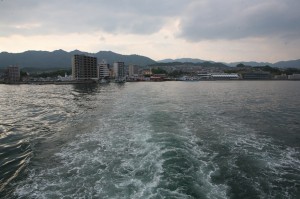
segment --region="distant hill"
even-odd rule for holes
[[[116,61],[121,61],[125,62],[126,65],[133,64],[141,66],[145,66],[156,63],[155,61],[147,57],[139,55],[123,55],[119,54],[109,51],[101,51],[92,55],[96,57],[97,57],[99,63],[100,62],[104,59],[105,60],[109,63],[111,64]]]
[[[166,59],[157,61],[157,62],[162,63],[168,63],[175,62],[190,63],[202,63],[207,61],[199,59],[191,58],[180,58],[178,59]]]
[[[199,67],[197,66],[210,67],[226,68],[230,67],[223,63],[211,62],[205,61],[200,63],[201,62],[192,63],[194,62],[158,62],[149,66],[154,67],[167,67],[178,66],[185,67],[190,66],[194,66]]]
[[[227,63],[224,62],[222,63],[228,66],[235,67],[236,65],[241,63],[245,65],[254,67],[257,66],[264,66],[268,65],[272,67],[283,68],[300,68],[300,59],[298,60],[282,61],[274,63],[265,62],[261,62],[249,61],[248,62],[244,61]],[[172,63],[176,62],[189,63],[202,63],[207,62],[216,63],[212,61],[206,61],[201,59],[189,58],[181,58],[179,59],[167,59],[156,61],[159,63]]]
[[[245,65],[254,67],[257,66],[265,66],[267,65],[272,67],[281,68],[299,68],[300,70],[300,60],[291,60],[289,61],[282,61],[274,63],[273,64],[268,62],[253,62],[255,61],[247,62],[237,62],[229,63],[226,65],[232,66],[236,66],[236,65],[241,63]]]
[[[22,68],[25,68],[31,71],[39,70],[46,71],[44,70],[65,69],[71,69],[71,59],[73,55],[78,54],[83,54],[97,57],[99,63],[103,59],[111,64],[116,61],[123,61],[126,65],[133,64],[141,66],[144,66],[156,64],[157,62],[147,57],[138,55],[124,55],[109,51],[100,51],[96,53],[92,53],[84,52],[76,50],[69,52],[62,50],[56,50],[52,52],[44,51],[28,51],[20,53],[16,53],[0,52],[0,69],[6,67],[10,65],[18,65]],[[300,69],[300,59],[296,60],[286,61],[281,61],[274,64],[266,62],[243,62],[221,63],[224,65],[231,66],[235,66],[240,63],[250,66],[263,66],[268,65],[272,67],[285,68],[296,68]],[[209,63],[219,64],[221,64],[211,61],[206,61],[201,59],[189,58],[181,58],[179,59],[166,59],[158,61],[158,63],[168,63],[172,65],[175,63],[195,63],[205,65],[209,65]]]
[[[0,53],[0,68],[6,67],[10,65],[18,65],[22,68],[39,69],[43,70],[47,70],[63,68],[71,68],[71,59],[74,54],[83,54],[97,57],[99,62],[104,59],[111,64],[116,61],[123,61],[126,65],[130,64],[134,64],[144,66],[151,64],[156,63],[155,61],[147,57],[138,55],[123,55],[119,54],[109,51],[101,51],[97,53],[93,53],[83,52],[78,50],[70,51],[72,52],[67,52],[63,50],[56,50],[52,52],[44,51],[28,51],[21,53],[12,53],[4,52]]]
[[[281,61],[273,64],[271,65],[272,67],[285,68],[296,68],[300,69],[300,59],[296,60],[286,61]]]
[[[253,66],[251,67],[260,66],[264,66],[268,65],[271,66],[272,64],[273,63],[265,62],[260,62],[248,61],[250,62],[240,61],[242,62],[237,62],[227,63],[228,66],[230,66],[234,67],[239,64],[243,64],[247,66]]]

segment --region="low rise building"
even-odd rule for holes
[[[144,69],[142,72],[144,76],[151,76],[152,74],[152,73],[151,69]]]
[[[280,74],[282,75],[276,75],[275,74],[274,79],[279,80],[287,80],[288,78],[289,77],[285,74]]]
[[[200,80],[208,80],[212,79],[211,74],[207,73],[202,71],[202,72],[197,74],[197,78]]]
[[[294,75],[289,75],[288,78],[290,80],[300,80],[300,74],[292,74]]]
[[[214,73],[212,74],[211,75],[212,79],[217,80],[235,80],[240,79],[240,78],[239,74],[235,73]]]
[[[268,80],[272,78],[272,75],[268,72],[249,72],[245,73],[242,73],[242,78],[246,80]]]
[[[153,74],[150,78],[151,81],[164,81],[166,78],[166,74]]]
[[[200,80],[236,80],[241,79],[240,75],[237,73],[198,73],[197,75],[197,79]]]
[[[62,76],[58,75],[57,80],[58,81],[64,81],[62,82],[68,81],[72,81],[72,79],[73,79],[71,75],[67,75],[66,72],[64,76]]]

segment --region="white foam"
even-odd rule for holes
[[[103,118],[99,122],[101,125],[92,132],[77,136],[74,141],[71,142],[58,153],[56,155],[60,161],[59,165],[53,168],[50,167],[40,171],[35,169],[31,171],[27,180],[17,188],[16,193],[20,196],[37,196],[40,198],[46,198],[50,195],[75,197],[86,196],[86,192],[78,193],[74,194],[72,190],[79,186],[91,186],[91,193],[95,196],[109,196],[113,197],[119,191],[121,195],[127,189],[123,187],[133,185],[136,190],[133,194],[137,197],[151,192],[151,187],[155,187],[159,181],[159,173],[161,172],[160,163],[155,161],[157,153],[159,149],[151,143],[147,144],[148,136],[146,126],[142,123],[130,124],[129,121],[120,121],[117,113],[113,113],[110,119],[119,121],[113,122]],[[152,165],[147,169],[154,173],[147,182],[142,182],[133,175],[148,165]],[[105,190],[107,183],[119,190],[114,193],[113,190]],[[127,173],[121,172],[127,169],[132,170]],[[142,130],[139,132],[132,132],[132,130]],[[87,191],[88,187],[83,189]],[[111,124],[118,124],[114,126]]]
[[[220,144],[230,148],[230,156],[227,161],[230,165],[232,172],[238,171],[240,176],[250,183],[253,188],[259,193],[261,197],[277,197],[294,198],[295,189],[294,187],[296,184],[295,179],[299,179],[300,168],[299,149],[284,146],[277,142],[277,143],[270,137],[263,135],[259,131],[249,128],[239,122],[231,123],[230,127],[226,124],[230,123],[232,118],[219,116],[211,125],[215,125],[211,132],[218,132],[218,140]],[[255,162],[254,168],[258,170],[257,176],[246,177],[249,176],[237,167],[238,166],[236,162],[239,157],[244,157]],[[265,192],[263,187],[267,184],[270,188],[268,193]],[[283,176],[285,175],[296,175],[293,180]],[[281,186],[280,182],[285,183],[289,183],[291,184],[284,187]]]
[[[100,112],[94,114],[98,125],[87,129],[86,132],[80,133],[51,158],[59,163],[49,167],[32,169],[28,179],[20,183],[17,190],[17,194],[22,197],[37,197],[46,198],[51,195],[72,197],[121,198],[161,198],[169,196],[171,198],[193,198],[187,191],[186,185],[180,185],[180,180],[189,179],[194,185],[188,188],[201,192],[201,196],[209,198],[228,198],[227,194],[230,188],[225,182],[214,183],[213,178],[221,175],[219,166],[217,162],[222,149],[214,150],[214,144],[229,150],[225,160],[229,171],[238,172],[239,177],[243,178],[249,182],[254,182],[250,185],[264,196],[260,181],[248,176],[239,169],[236,161],[238,157],[243,156],[253,157],[259,165],[255,165],[265,171],[267,175],[274,175],[272,180],[280,180],[284,172],[290,174],[282,169],[289,166],[299,171],[298,151],[294,149],[282,149],[275,146],[271,138],[263,136],[239,123],[232,124],[232,118],[227,118],[218,114],[206,106],[207,111],[214,114],[203,114],[200,119],[194,120],[189,113],[176,106],[169,107],[167,102],[163,105],[154,98],[152,104],[145,104],[143,100],[134,99],[124,92],[122,97],[115,101],[116,108],[104,115]],[[181,121],[176,123],[176,129],[166,128],[156,128],[149,118],[154,117],[157,112],[170,117],[170,125],[173,121]],[[173,116],[168,108],[177,111]],[[195,127],[196,123],[200,123],[202,128]],[[270,181],[270,186],[275,186],[274,181]],[[128,106],[137,108],[127,110]],[[167,106],[161,110],[162,106]]]
[[[166,148],[162,151],[161,148],[170,142],[169,141],[156,143],[149,141],[156,135],[151,129],[149,124],[141,118],[134,122],[120,118],[118,113],[113,112],[109,119],[103,118],[99,120],[99,128],[85,134],[79,135],[59,152],[56,156],[60,162],[55,168],[50,167],[43,170],[32,170],[27,180],[17,188],[17,194],[22,197],[28,197],[37,196],[42,198],[46,198],[51,195],[57,196],[82,197],[89,193],[93,196],[116,198],[122,195],[130,194],[127,197],[134,198],[151,198],[152,196],[159,195],[162,189],[157,189],[160,185],[163,172],[166,172],[163,167],[164,162],[168,160],[161,157],[169,151],[190,153],[195,161],[201,160],[203,168],[199,167],[199,173],[198,177],[202,179],[200,183],[205,183],[209,195],[216,191],[226,193],[226,187],[215,185],[209,182],[211,173],[204,173],[212,163],[208,163],[200,158],[205,154],[209,155],[200,149],[196,143],[198,139],[190,133],[186,137],[182,135],[174,136],[183,143],[184,148]],[[177,191],[164,190],[170,194],[179,198],[188,198],[190,196],[183,194],[179,188]],[[74,193],[77,187],[82,187],[82,193]],[[173,136],[165,132],[160,135],[164,137]],[[127,192],[129,187],[131,187],[131,192]],[[190,146],[192,150],[187,150]],[[134,114],[140,114],[138,111]]]

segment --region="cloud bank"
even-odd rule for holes
[[[270,36],[274,37],[295,38],[299,38],[300,34],[300,14],[299,10],[300,6],[300,1],[296,0],[272,0],[266,1],[254,0],[250,1],[230,0],[225,1],[219,0],[212,1],[196,1],[190,4],[185,15],[181,17],[180,28],[180,36],[192,41],[196,41],[210,39],[238,39],[252,37],[266,37]]]
[[[0,4],[1,31],[0,36],[5,36],[13,34],[29,35],[52,34],[70,33],[74,32],[83,33],[96,31],[100,30],[106,32],[114,34],[152,34],[159,31],[163,27],[171,20],[179,20],[179,32],[173,32],[178,36],[191,41],[197,41],[209,39],[238,39],[248,37],[262,37],[267,36],[290,37],[299,37],[300,29],[300,1],[296,0],[271,0],[265,1],[255,0],[251,1],[239,0],[167,0],[122,0],[108,1],[104,0],[100,1],[95,0],[85,1],[57,0],[48,1],[26,0],[3,0]]]
[[[300,41],[300,0],[294,0],[225,0],[118,0],[91,0],[87,1],[71,0],[54,0],[50,1],[32,0],[0,0],[0,41],[3,45],[1,50],[12,49],[11,45],[19,46],[20,49],[46,46],[51,49],[55,47],[69,49],[77,46],[86,50],[105,47],[109,50],[130,49],[140,49],[146,53],[160,50],[167,56],[166,52],[174,53],[173,58],[184,56],[193,56],[201,59],[203,54],[209,55],[210,59],[232,57],[239,53],[241,57],[248,55],[248,59],[264,54],[275,60],[277,56],[298,58]],[[157,57],[162,53],[155,52]],[[19,41],[14,43],[12,40]],[[56,41],[60,41],[59,45]]]

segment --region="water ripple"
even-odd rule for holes
[[[0,158],[1,162],[0,197],[8,198],[195,198],[299,198],[300,151],[299,140],[300,95],[298,82],[255,82],[240,82],[215,82],[174,82],[109,84],[105,86],[93,85],[26,85],[16,86],[0,85]]]

